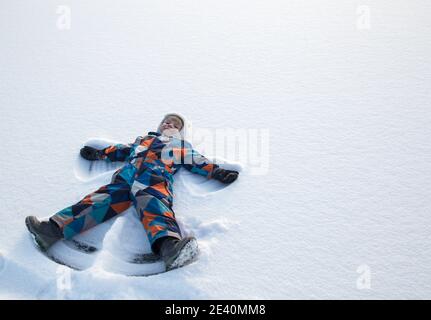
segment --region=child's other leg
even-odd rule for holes
[[[130,192],[130,185],[126,183],[112,183],[101,187],[96,191],[87,195],[77,203],[60,211],[49,219],[58,225],[62,231],[65,239],[69,239],[80,233],[108,220],[129,208],[132,203]]]
[[[156,240],[163,237],[171,237],[179,239],[182,238],[180,229],[177,222],[173,211],[166,203],[154,196],[145,192],[144,190],[140,190],[135,195],[134,203],[142,223],[146,232],[153,251],[157,251],[154,247]]]

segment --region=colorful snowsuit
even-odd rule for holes
[[[114,217],[126,210],[133,204],[136,208],[151,245],[160,237],[169,236],[181,239],[181,233],[172,209],[173,199],[173,176],[180,167],[184,167],[190,171],[206,177],[210,179],[214,169],[218,167],[192,148],[191,144],[186,141],[173,137],[167,137],[155,132],[149,132],[146,137],[138,136],[134,143],[128,145],[118,144],[103,149],[104,154],[102,158],[106,161],[123,161],[128,162],[113,174],[111,183],[86,196],[79,202],[56,213],[51,219],[60,226],[63,232],[65,239],[69,239],[82,232]]]

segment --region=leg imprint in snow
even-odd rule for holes
[[[97,266],[108,272],[132,276],[150,276],[166,272],[166,266],[159,256],[152,253],[148,239],[143,227],[138,218],[134,208],[130,208],[127,212],[117,218],[112,219],[80,234],[69,240],[63,240],[59,241],[55,244],[46,252],[42,251],[34,240],[34,237],[30,234],[32,241],[39,251],[54,262],[68,267],[75,270],[84,270]],[[190,234],[179,223],[184,237]]]
[[[159,256],[152,253],[149,241],[142,225],[138,218],[135,210],[131,207],[127,212],[118,218],[116,223],[108,233],[105,239],[103,250],[99,256],[97,262],[99,267],[106,271],[131,276],[149,276],[166,272],[166,268],[165,263],[161,260]],[[187,231],[182,229],[182,224],[179,223],[181,231],[184,236],[188,235]]]
[[[134,208],[131,208],[118,218],[116,222],[106,235],[103,250],[100,254],[97,261],[97,266],[105,271],[130,276],[147,276],[165,272],[165,265],[159,258],[151,252],[150,244],[144,229],[140,221]]]
[[[86,160],[81,157],[78,150],[77,154],[77,159],[74,167],[74,171],[75,175],[79,180],[84,181],[88,181],[105,174],[110,174],[125,164],[122,162],[110,162],[101,160],[91,161]],[[84,143],[84,145],[93,147],[99,149],[99,150],[111,145],[118,143],[118,142],[102,139],[98,139],[90,139]]]
[[[114,218],[80,234],[69,240],[63,240],[56,242],[47,252],[41,251],[32,234],[30,234],[30,238],[38,250],[44,255],[53,261],[57,263],[79,271],[88,269],[97,264],[101,265],[105,271],[132,276],[146,276],[160,273],[165,271],[164,263],[160,260],[159,256],[152,253],[149,244],[147,237],[132,207],[124,215]],[[139,266],[145,264],[152,264],[148,266]]]
[[[87,269],[92,266],[95,260],[96,255],[92,253],[88,253],[80,250],[73,245],[67,245],[64,241],[60,241],[55,244],[47,251],[42,251],[32,235],[30,235],[30,239],[38,250],[44,255],[48,258],[57,263],[68,267],[75,270],[83,270]]]
[[[152,263],[157,262],[160,260],[159,256],[152,253],[150,244],[142,224],[139,220],[135,208],[130,208],[118,218],[116,224],[110,231],[105,243],[104,249],[112,254],[112,256],[117,258],[123,261],[138,264]]]
[[[41,253],[55,262],[69,267],[76,270],[84,270],[89,268],[94,264],[98,252],[103,248],[103,241],[106,233],[112,225],[115,219],[112,219],[85,232],[76,236],[70,240],[62,240],[57,242],[46,252],[42,251],[34,240],[34,236],[30,234],[32,240]]]

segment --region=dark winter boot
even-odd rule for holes
[[[28,216],[25,220],[26,225],[31,234],[33,235],[37,244],[38,244],[42,251],[46,251],[55,243],[59,240],[63,238],[63,234],[59,227],[53,222],[49,221],[39,221],[36,217],[32,216]]]
[[[197,242],[194,237],[187,237],[180,240],[172,237],[167,237],[161,244],[159,254],[165,263],[167,271],[174,269],[182,267],[194,261],[197,256],[199,252]]]

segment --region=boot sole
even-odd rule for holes
[[[195,261],[199,253],[197,242],[194,238],[184,245],[179,254],[172,263],[168,266],[167,267],[167,271],[182,267],[187,265]]]
[[[34,241],[39,248],[42,252],[46,252],[47,251],[44,245],[40,240],[33,228],[27,217],[25,220],[25,222],[26,226],[29,232],[30,232],[32,236]]]

